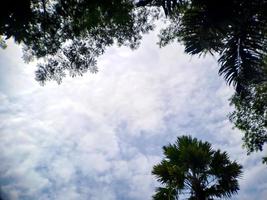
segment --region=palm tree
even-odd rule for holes
[[[154,200],[175,200],[181,197],[183,197],[189,200],[211,200],[214,198],[230,197],[239,190],[239,186],[237,178],[241,175],[242,166],[235,161],[231,162],[226,152],[222,152],[219,150],[213,150],[210,143],[200,141],[190,136],[182,136],[177,138],[176,144],[171,144],[163,147],[165,158],[158,164],[153,167],[152,174],[156,176],[157,180],[165,186],[156,189],[156,193],[153,197]]]
[[[185,52],[192,55],[197,54],[201,54],[209,52],[212,54],[216,53],[219,57],[218,61],[220,65],[219,74],[223,76],[228,83],[233,85],[238,93],[246,93],[250,85],[254,84],[258,84],[266,81],[267,74],[264,70],[264,59],[266,56],[267,50],[266,46],[267,42],[267,0],[255,0],[251,1],[243,0],[218,0],[216,1],[210,0],[143,0],[139,2],[155,5],[161,5],[170,21],[169,26],[161,31],[160,37],[161,39],[160,43],[162,47],[176,39],[184,44],[185,48]]]

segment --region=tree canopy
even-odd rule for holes
[[[231,98],[231,102],[235,107],[235,111],[231,112],[230,119],[234,124],[235,126],[245,133],[243,138],[244,142],[244,145],[247,149],[249,153],[256,151],[262,151],[265,143],[267,143],[267,83],[265,83],[252,88],[251,88],[250,92],[245,98],[241,98],[240,95],[236,94]],[[263,162],[267,163],[267,157],[263,157]]]
[[[251,1],[241,0],[219,0],[215,1],[209,0],[196,0],[188,1],[184,0],[174,4],[169,1],[171,6],[168,11],[170,22],[169,26],[165,29],[161,31],[160,39],[160,45],[163,46],[176,39],[185,46],[185,52],[192,55],[197,54],[210,53],[219,55],[218,61],[220,65],[219,74],[224,76],[225,80],[230,84],[234,85],[238,93],[245,93],[251,84],[257,84],[266,81],[266,71],[264,71],[264,58],[266,57],[267,21],[267,1],[263,0],[255,0]]]
[[[36,74],[37,80],[43,83],[47,80],[61,81],[68,71],[71,76],[80,75],[87,71],[96,72],[96,58],[104,53],[106,47],[116,42],[120,45],[127,45],[133,48],[137,47],[143,34],[152,29],[154,16],[158,14],[158,8],[163,8],[170,25],[161,31],[159,45],[163,46],[176,39],[185,45],[185,52],[190,54],[217,53],[220,57],[218,61],[221,66],[219,74],[223,75],[228,83],[235,85],[237,92],[245,91],[249,85],[266,81],[266,73],[262,70],[263,64],[263,59],[266,55],[266,44],[267,0],[248,1],[244,0],[159,0],[141,0],[137,1],[129,0],[94,0],[90,1],[82,0],[19,0],[14,0],[4,4],[0,17],[0,34],[6,39],[12,36],[16,42],[25,44],[25,57],[27,61],[33,58],[45,58],[45,62],[38,66]]]
[[[267,79],[267,0],[165,0],[37,0],[11,0],[2,4],[2,10],[0,14],[0,47],[6,48],[5,40],[11,37],[18,43],[23,44],[25,61],[31,61],[35,59],[39,59],[36,72],[36,80],[43,84],[47,81],[54,80],[60,83],[68,73],[72,77],[83,74],[89,71],[93,73],[97,72],[97,58],[105,52],[106,48],[114,44],[125,45],[133,49],[137,48],[141,41],[143,35],[153,29],[155,20],[159,18],[160,8],[164,11],[168,24],[159,34],[159,45],[162,47],[175,40],[184,45],[186,53],[193,55],[200,55],[208,53],[214,54],[218,57],[219,69],[219,75],[223,75],[227,82],[235,87],[236,93],[231,100],[237,110],[231,115],[231,119],[237,127],[245,132],[244,142],[250,151],[261,150],[266,140],[266,103],[255,110],[255,106],[265,94],[262,89],[262,85],[266,85]]]
[[[182,136],[177,138],[176,142],[163,147],[164,159],[158,164],[153,167],[152,174],[156,176],[157,180],[161,182],[164,187],[160,187],[156,189],[156,194],[152,197],[156,200],[173,200],[178,199],[181,197],[186,197],[186,199],[195,200],[204,200],[218,198],[230,197],[239,190],[238,178],[240,178],[242,166],[235,162],[230,161],[228,154],[219,150],[213,150],[210,143],[199,140],[190,136]]]
[[[139,8],[134,9],[134,5],[132,1],[118,0],[92,0],[88,1],[82,0],[57,0],[53,1],[49,0],[12,0],[3,5],[0,19],[0,34],[6,39],[13,37],[15,41],[24,45],[24,57],[26,61],[30,61],[35,58],[43,58],[43,62],[39,64],[36,73],[36,80],[43,84],[48,80],[56,80],[59,84],[68,71],[70,76],[81,75],[88,71],[95,73],[97,70],[96,65],[97,57],[103,54],[107,46],[111,46],[115,42],[119,45],[125,45],[135,49],[139,45],[142,33],[146,33],[154,27],[148,18],[149,9]]]

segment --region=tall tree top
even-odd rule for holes
[[[161,182],[163,186],[156,189],[156,194],[153,196],[155,200],[170,199],[174,200],[180,197],[184,197],[187,199],[202,200],[230,197],[239,190],[238,178],[240,178],[242,166],[235,161],[231,161],[227,153],[219,150],[213,150],[210,143],[199,140],[190,136],[182,136],[177,138],[176,142],[163,147],[164,159],[158,164],[153,167],[152,175],[153,173],[159,182]]]

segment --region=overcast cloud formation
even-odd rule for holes
[[[228,100],[233,92],[217,74],[218,68],[215,58],[208,56],[204,58],[191,57],[183,53],[183,47],[178,45],[170,45],[160,50],[156,44],[157,40],[156,33],[152,33],[145,37],[140,48],[134,51],[124,48],[111,47],[100,59],[98,64],[100,71],[96,74],[88,74],[74,79],[66,78],[61,85],[49,83],[42,87],[34,80],[34,64],[27,65],[22,62],[20,48],[10,43],[8,49],[0,51],[0,187],[7,200],[145,200],[150,199],[154,192],[154,188],[158,185],[151,173],[152,166],[162,159],[162,146],[174,142],[177,136],[188,134],[212,143],[214,148],[218,148],[229,153],[231,158],[244,165],[244,173],[240,181],[241,189],[234,199],[242,200],[263,199],[267,196],[267,181],[266,165],[261,164],[261,153],[247,156],[245,150],[241,148],[242,142],[242,136],[238,130],[233,130],[232,125],[228,122],[227,115],[231,110],[228,104]]]

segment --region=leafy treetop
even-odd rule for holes
[[[148,18],[149,10],[144,8],[134,8],[133,2],[129,0],[92,0],[88,1],[82,0],[18,0],[13,0],[3,4],[0,20],[0,34],[6,39],[13,37],[16,42],[24,44],[24,57],[26,61],[30,61],[35,58],[44,58],[43,62],[39,64],[36,73],[36,79],[43,84],[48,80],[56,80],[59,84],[68,71],[71,76],[81,75],[87,71],[96,72],[96,58],[104,53],[106,47],[111,45],[115,42],[120,45],[126,45],[132,48],[137,48],[142,37],[141,34],[153,29],[153,25]]]
[[[221,66],[219,74],[223,75],[229,84],[235,85],[238,92],[244,92],[250,85],[266,81],[266,74],[263,70],[263,60],[266,55],[267,1],[263,0],[248,1],[244,0],[158,0],[141,0],[137,1],[129,0],[49,0],[13,0],[5,3],[0,16],[0,34],[6,38],[13,37],[16,42],[25,44],[25,57],[27,61],[33,58],[45,58],[45,62],[38,66],[36,74],[37,80],[43,83],[47,80],[56,80],[60,82],[68,70],[71,76],[80,75],[87,71],[96,72],[96,58],[104,53],[106,47],[116,42],[120,45],[127,45],[135,49],[140,42],[142,34],[152,30],[154,17],[158,15],[158,8],[162,7],[170,23],[168,27],[161,31],[159,45],[163,46],[176,39],[185,45],[185,52],[191,54],[216,53],[220,55],[219,62]]]
[[[164,187],[160,187],[156,189],[156,194],[152,197],[156,200],[166,199],[171,200],[179,199],[181,197],[192,200],[204,200],[216,198],[229,198],[239,190],[239,187],[237,178],[240,177],[242,166],[235,162],[230,161],[229,157],[226,152],[222,152],[219,150],[213,150],[210,143],[199,140],[190,136],[182,136],[177,138],[176,142],[163,147],[164,159],[158,164],[153,167],[152,174],[156,176],[157,180],[162,183]]]

